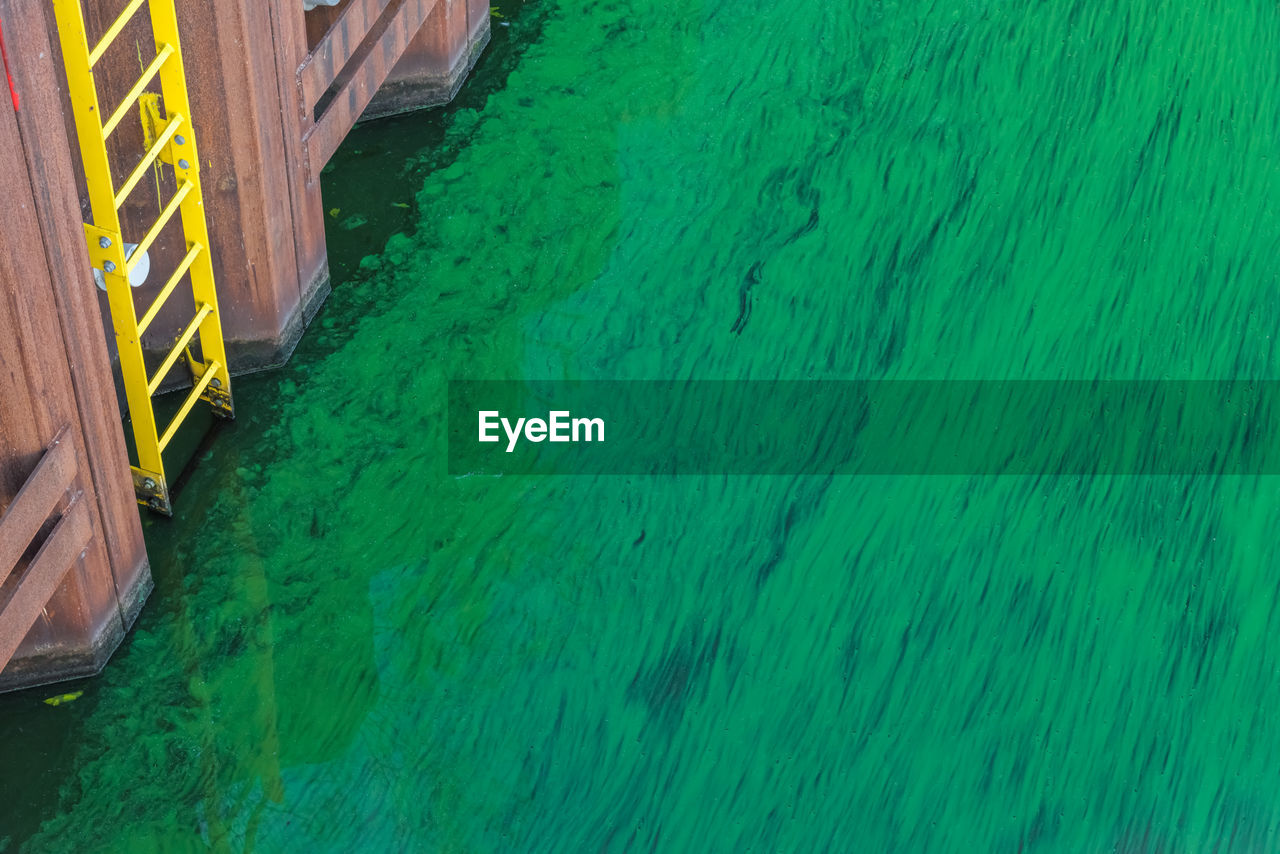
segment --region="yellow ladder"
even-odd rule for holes
[[[179,41],[174,0],[131,0],[94,48],[89,48],[80,0],[53,0],[68,84],[94,222],[84,226],[92,265],[103,272],[137,450],[138,465],[132,468],[139,504],[172,516],[169,487],[164,474],[162,453],[198,400],[206,401],[222,418],[234,417],[230,381],[218,310],[198,170],[198,159]],[[147,5],[157,54],[119,105],[104,120],[92,69],[142,7]],[[131,272],[175,213],[180,214],[187,252],[142,318],[138,319],[129,280]],[[158,161],[172,166],[177,189],[127,259],[118,212],[137,184]],[[187,273],[189,277],[196,312],[153,376],[148,376],[141,343],[142,336]],[[115,189],[106,142],[135,104],[140,108],[146,152],[119,189]],[[152,397],[179,359],[185,357],[194,385],[163,433],[158,433]],[[197,359],[189,348],[198,339],[202,358]],[[158,77],[162,94],[146,92]]]

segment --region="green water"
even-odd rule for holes
[[[446,379],[1162,379],[1278,378],[1280,203],[1280,10],[1267,4],[889,2],[724,4],[542,1],[507,5],[488,57],[454,108],[358,130],[326,180],[337,288],[288,369],[237,385],[238,424],[223,432],[186,487],[176,523],[147,523],[156,589],[132,637],[78,701],[52,709],[41,691],[0,698],[0,851],[778,852],[1240,854],[1280,851],[1280,584],[1276,580],[1277,478],[1087,477],[449,477],[443,468]]]

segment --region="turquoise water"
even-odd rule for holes
[[[326,180],[337,288],[289,368],[237,384],[237,426],[221,434],[180,497],[179,521],[147,523],[157,587],[133,636],[78,701],[51,708],[40,691],[0,699],[0,730],[12,746],[0,776],[0,851],[791,851],[1234,854],[1280,851],[1279,635],[1272,528],[1280,508],[1280,481],[1265,477],[450,477],[444,468],[447,379],[1275,379],[1280,185],[1280,9],[1258,4],[1062,3],[673,4],[569,2],[501,6],[505,22],[462,102],[444,112],[359,129]]]

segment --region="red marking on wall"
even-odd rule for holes
[[[15,111],[19,110],[20,99],[11,74],[7,53],[4,42],[2,26],[0,26],[0,59],[3,63],[4,71],[7,81]]]

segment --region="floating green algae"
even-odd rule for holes
[[[343,188],[341,167],[327,175],[330,206],[371,219],[353,232],[337,289],[290,368],[237,386],[239,421],[187,485],[178,522],[148,526],[157,588],[132,639],[77,702],[52,709],[25,695],[0,700],[7,746],[0,838],[25,851],[805,851],[1185,854],[1274,851],[1280,843],[1280,745],[1270,712],[1279,704],[1274,537],[1280,483],[1263,477],[449,478],[443,448],[446,379],[1276,378],[1277,278],[1268,269],[1277,243],[1280,10],[1256,5],[907,3],[663,5],[638,1],[504,7],[517,52],[473,80],[488,97],[438,117],[396,119],[401,141],[383,150],[390,182],[411,177],[415,196]],[[364,152],[395,136],[372,125],[347,144]]]

